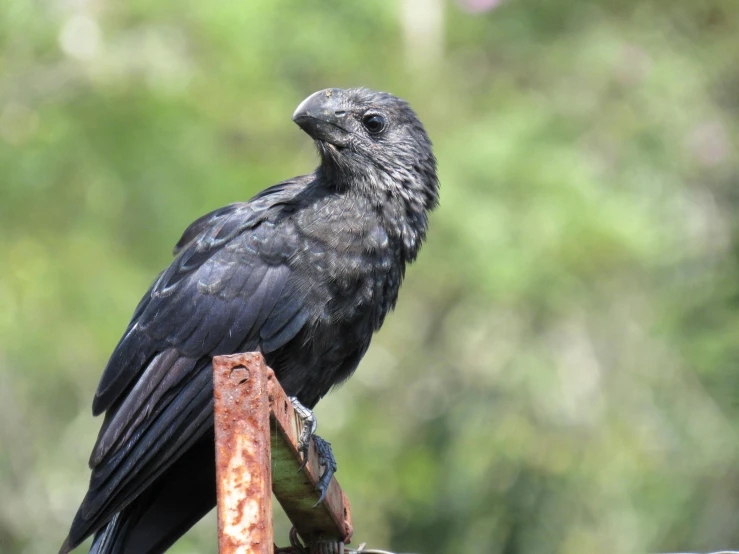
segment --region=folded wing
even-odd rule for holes
[[[175,249],[178,258],[162,273],[139,304],[130,323],[104,371],[92,406],[95,414],[105,412],[105,419],[90,459],[91,485],[74,521],[65,547],[70,550],[120,512],[184,453],[212,429],[212,391],[211,358],[215,355],[258,349],[270,351],[291,341],[310,320],[311,314],[304,301],[306,292],[290,263],[298,242],[289,220],[290,202],[301,183],[283,183],[264,192],[248,203],[232,205],[202,217],[189,227]]]

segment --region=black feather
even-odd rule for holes
[[[157,554],[162,552],[215,504],[213,441],[212,355],[261,349],[286,392],[310,408],[335,385],[352,374],[396,299],[407,263],[414,259],[426,234],[427,212],[437,204],[438,184],[431,144],[418,118],[402,99],[360,88],[312,95],[299,109],[308,110],[315,102],[331,104],[314,115],[296,116],[296,122],[316,140],[322,163],[312,174],[282,182],[259,193],[248,202],[232,204],[202,216],[188,227],[174,248],[174,262],[160,274],[136,308],[132,319],[104,370],[93,403],[93,413],[106,415],[90,459],[92,473],[89,488],[59,554],[66,554],[94,532],[93,554]],[[362,125],[362,115],[368,110],[383,114],[388,123],[385,134],[370,134]],[[340,110],[348,116],[327,126],[315,122]]]

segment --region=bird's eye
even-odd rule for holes
[[[362,121],[364,126],[370,134],[378,134],[382,133],[385,129],[387,125],[386,119],[382,115],[376,114],[369,114],[365,115]]]

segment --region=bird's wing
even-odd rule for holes
[[[176,247],[177,259],[161,274],[136,309],[133,318],[104,371],[92,406],[95,414],[106,411],[106,417],[90,459],[92,473],[90,488],[71,529],[69,544],[82,540],[126,505],[212,427],[212,378],[209,366],[212,355],[261,348],[267,352],[292,340],[311,317],[304,301],[305,287],[300,287],[289,262],[297,246],[289,221],[290,202],[300,183],[286,183],[272,188],[246,203],[232,205],[202,217],[189,227]]]

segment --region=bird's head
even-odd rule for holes
[[[430,139],[415,113],[405,101],[390,94],[362,88],[350,89],[328,89],[316,92],[304,100],[293,113],[293,121],[315,140],[321,157],[321,171],[339,186],[360,186],[380,203],[389,198],[400,198],[414,211],[425,212],[435,207],[438,202],[438,183],[435,160]]]

